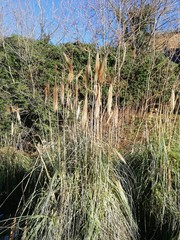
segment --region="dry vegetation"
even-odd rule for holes
[[[108,1],[109,15],[113,13],[122,34],[117,36],[112,45],[105,42],[100,48],[94,45],[77,42],[73,44],[63,44],[57,47],[49,43],[43,28],[43,16],[41,20],[41,40],[34,40],[19,36],[7,37],[2,38],[0,48],[2,67],[1,75],[3,86],[1,87],[0,102],[2,109],[0,119],[2,123],[0,143],[0,239],[6,236],[11,240],[15,239],[30,240],[134,240],[138,239],[147,240],[179,240],[180,220],[180,123],[179,78],[178,65],[173,63],[160,52],[161,46],[171,48],[179,48],[178,33],[165,33],[154,38],[154,21],[150,17],[158,8],[155,2],[152,9],[148,4],[139,9],[134,6],[134,12],[130,11],[129,3],[121,2],[125,14],[121,17],[122,12],[116,5],[116,1]],[[98,14],[98,4],[102,2],[97,1],[97,6],[90,4],[92,12]],[[101,19],[102,26],[107,26],[103,15]],[[109,28],[109,34],[113,32],[113,23]],[[41,10],[41,1],[37,1]],[[155,45],[150,43],[154,41]]]
[[[178,32],[173,32],[171,33],[161,33],[157,34],[156,38],[155,39],[155,44],[157,49],[162,50],[166,47],[168,48],[166,49],[176,49],[180,48],[180,33]]]
[[[179,178],[179,148],[178,143],[179,139],[180,119],[177,111],[172,111],[171,101],[166,107],[159,105],[157,110],[152,108],[150,112],[144,111],[144,108],[136,110],[135,108],[126,106],[119,108],[116,90],[117,80],[111,79],[106,80],[106,70],[105,63],[107,59],[107,53],[102,59],[97,52],[96,57],[94,74],[92,74],[89,54],[89,60],[84,74],[75,76],[70,58],[65,53],[64,56],[68,67],[67,77],[59,85],[57,81],[57,67],[55,66],[55,81],[53,89],[46,85],[44,93],[44,105],[52,104],[53,113],[46,109],[49,114],[49,133],[42,132],[43,140],[37,144],[34,141],[35,153],[28,155],[9,146],[1,149],[1,156],[5,163],[0,164],[19,176],[19,171],[27,173],[21,183],[23,187],[23,193],[16,211],[14,221],[10,225],[11,234],[22,234],[22,239],[128,239],[138,239],[138,228],[136,220],[141,220],[141,213],[146,210],[146,221],[150,221],[152,225],[148,229],[154,224],[163,228],[167,225],[169,237],[177,235],[179,220],[178,212],[179,208],[178,186]],[[84,91],[84,99],[79,102],[78,89],[83,87]],[[103,86],[108,85],[107,97],[104,97]],[[152,201],[148,207],[145,199],[147,194]],[[16,113],[16,127],[21,125],[19,117]],[[14,136],[16,130],[11,125],[11,135]],[[141,234],[148,234],[149,229],[146,233],[142,226]],[[31,192],[29,199],[25,196],[27,191]],[[138,215],[138,207],[142,207],[142,212]],[[151,231],[156,236],[157,228]],[[135,201],[140,202],[135,209]],[[59,121],[60,113],[63,120]],[[47,92],[52,92],[52,98]],[[79,83],[82,75],[83,82]],[[28,163],[31,158],[32,162]]]

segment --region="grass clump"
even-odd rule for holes
[[[33,212],[26,220],[26,224],[24,234],[24,239],[102,239],[123,239],[121,240],[135,239],[137,230],[135,222],[132,215],[132,210],[125,192],[121,184],[121,179],[115,171],[113,166],[118,159],[118,155],[112,154],[109,146],[100,141],[95,143],[90,137],[79,133],[74,136],[70,131],[63,134],[63,139],[57,149],[53,149],[56,156],[52,162],[54,167],[52,176],[41,190],[39,194],[38,200]],[[124,183],[127,180],[123,179]]]
[[[180,208],[179,199],[180,190],[179,186],[180,158],[180,149],[177,140],[172,141],[170,146],[167,146],[164,139],[160,139],[159,141],[151,141],[145,146],[138,147],[137,151],[129,155],[130,164],[134,172],[134,180],[135,184],[134,197],[137,203],[136,206],[138,222],[139,227],[142,238],[146,236],[149,239],[179,239],[180,221],[180,217],[179,212]]]

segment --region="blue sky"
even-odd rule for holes
[[[46,34],[51,34],[51,40],[55,43],[67,42],[69,41],[73,42],[77,40],[84,42],[92,42],[97,43],[102,37],[105,41],[110,42],[116,32],[116,26],[113,20],[113,13],[107,11],[105,3],[108,0],[0,0],[0,33],[6,36],[13,34],[11,33],[26,35],[24,36],[39,38],[40,36],[40,22],[44,22],[44,30]],[[167,15],[165,20],[170,22],[164,26],[167,28],[173,28],[175,23],[177,25],[180,12],[178,14],[178,8],[180,4],[179,0],[171,0],[175,2],[172,4],[173,8],[171,14]],[[178,20],[176,21],[169,21],[171,17]]]
[[[86,16],[86,7],[87,1],[69,0],[0,0],[0,12],[3,14],[0,14],[0,26],[3,25],[0,30],[2,34],[6,36],[13,34],[11,33],[26,35],[26,36],[40,38],[40,22],[44,22],[44,30],[46,34],[51,34],[53,42],[63,42],[79,40],[89,42],[87,41],[91,41],[90,32],[88,29],[88,22]]]

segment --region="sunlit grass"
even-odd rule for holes
[[[121,180],[114,169],[114,164],[117,164],[118,155],[111,152],[111,147],[101,142],[95,142],[88,136],[77,134],[75,139],[67,131],[64,140],[58,148],[54,150],[56,155],[53,161],[53,172],[52,176],[41,190],[39,194],[38,200],[32,215],[27,218],[26,226],[27,228],[25,239],[56,239],[135,239],[137,232],[136,224],[132,215],[132,207],[121,184]],[[126,183],[126,178],[122,180]]]

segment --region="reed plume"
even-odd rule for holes
[[[55,82],[53,92],[53,108],[54,112],[57,112],[58,108],[58,86],[55,78]]]
[[[107,109],[107,111],[109,116],[110,116],[112,107],[112,100],[113,90],[113,86],[111,82],[108,93]]]
[[[104,81],[105,77],[105,72],[106,58],[107,60],[108,53],[106,53],[102,61],[99,66],[98,75],[98,81],[101,85]]]
[[[118,123],[119,111],[117,102],[117,98],[116,96],[116,101],[114,110],[113,114],[113,118],[115,127],[119,126],[118,125]]]
[[[68,83],[70,84],[72,81],[74,76],[73,67],[72,63],[69,57],[64,53],[63,54],[64,56],[67,64],[68,66],[69,73],[68,76]]]
[[[171,112],[173,112],[175,107],[176,102],[175,99],[175,91],[174,87],[171,91],[171,95],[170,102]]]
[[[62,82],[60,86],[60,96],[61,104],[64,105],[64,83]]]
[[[86,92],[86,94],[84,104],[82,114],[82,129],[86,129],[85,128],[87,124],[88,118],[88,97]]]
[[[77,119],[78,121],[79,117],[81,110],[81,102],[79,102],[77,106],[76,115],[76,121]]]

